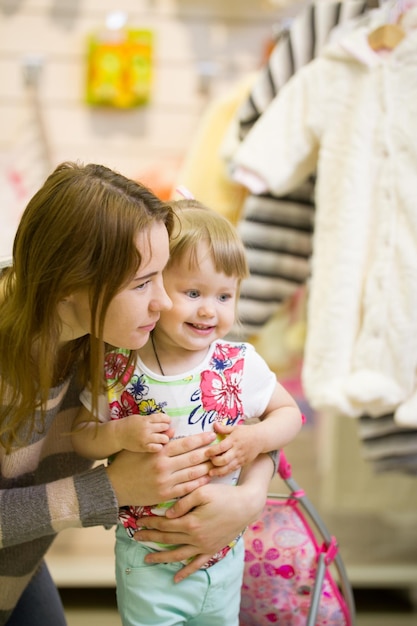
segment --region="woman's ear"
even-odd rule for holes
[[[72,302],[73,302],[73,294],[69,294],[71,295],[66,296],[60,300],[60,303],[62,303],[66,304]]]
[[[57,306],[57,312],[62,324],[61,339],[63,341],[70,341],[75,338],[73,330],[75,325],[74,310],[73,302],[74,304],[74,299],[73,294],[66,296],[59,300]]]

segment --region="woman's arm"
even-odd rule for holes
[[[264,506],[273,470],[273,463],[269,455],[261,455],[253,463],[242,470],[239,485],[208,484],[197,489],[180,500],[168,510],[166,517],[146,517],[146,530],[141,530],[134,536],[139,540],[178,544],[179,547],[170,550],[152,553],[145,558],[148,563],[181,561],[193,557],[192,562],[180,570],[174,578],[175,582],[179,582],[201,567],[211,556],[229,543],[241,533],[247,525],[258,518]]]
[[[88,469],[90,462],[80,457],[69,449],[61,458],[59,473],[63,477],[45,483],[21,487],[5,488],[0,491],[1,506],[7,514],[0,517],[0,548],[9,547],[43,537],[52,536],[66,528],[98,526],[111,526],[117,523],[118,506],[130,504],[149,504],[165,501],[171,497],[180,497],[209,482],[208,472],[209,466],[205,456],[206,447],[216,436],[211,432],[171,441],[158,453],[137,453],[121,451],[109,467],[99,466],[93,469]]]
[[[103,465],[90,470],[82,471],[80,462],[76,466],[79,473],[44,484],[40,484],[17,488],[9,488],[0,491],[2,509],[8,513],[0,517],[0,549],[29,542],[41,538],[52,537],[59,531],[69,528],[96,526],[113,526],[117,521],[118,506],[114,493]],[[67,454],[62,461],[64,467],[71,455]],[[84,470],[88,461],[83,461]]]

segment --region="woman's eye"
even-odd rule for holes
[[[152,281],[148,280],[136,286],[134,289],[139,291],[145,289],[147,285]]]

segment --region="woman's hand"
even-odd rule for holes
[[[114,489],[119,506],[132,505],[147,505],[165,501],[174,498],[182,497],[209,482],[208,472],[211,467],[205,456],[205,448],[216,438],[214,433],[209,432],[173,440],[166,444],[158,453],[137,453],[124,450],[119,452],[107,469],[108,475]]]
[[[179,545],[175,549],[148,554],[145,560],[149,563],[172,562],[193,558],[192,562],[182,568],[174,578],[174,582],[179,582],[201,567],[211,556],[228,544],[240,534],[247,525],[258,518],[264,506],[273,468],[272,461],[268,455],[263,455],[242,471],[240,484],[236,487],[219,484],[209,484],[201,487],[185,496],[167,511],[167,517],[146,517],[146,528],[135,533],[135,538],[139,540],[160,542]]]

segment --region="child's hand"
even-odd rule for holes
[[[226,426],[216,421],[214,427],[214,431],[223,439],[218,443],[213,444],[207,448],[206,455],[210,460],[214,467],[209,471],[209,476],[224,476],[249,463],[255,459],[258,455],[259,451],[254,438],[254,432],[253,427],[243,425],[231,426]]]
[[[173,433],[172,429],[170,429],[170,417],[163,412],[146,415],[130,415],[118,421],[118,438],[120,449],[125,449],[134,452],[158,452],[169,440]]]

